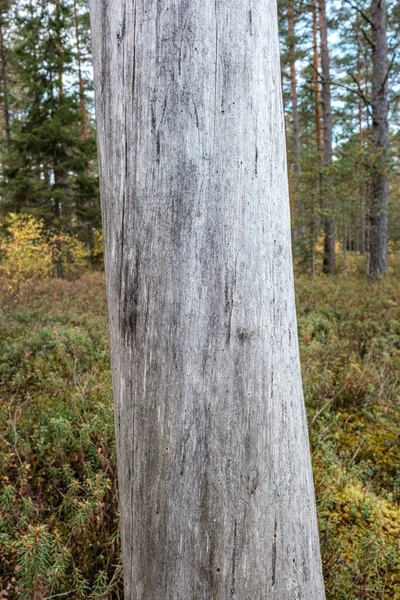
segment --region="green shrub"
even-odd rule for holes
[[[94,275],[81,282],[58,282],[60,297],[55,305],[51,282],[44,282],[32,291],[32,287],[21,288],[21,298],[13,309],[4,308],[0,324],[1,382],[6,400],[0,404],[1,434],[7,450],[0,454],[0,470],[3,484],[0,496],[0,589],[6,590],[10,599],[40,599],[58,594],[67,594],[69,598],[119,598],[121,591],[121,576],[115,472],[115,453],[113,418],[103,283],[102,276]],[[72,313],[61,300],[67,293],[76,294],[76,286],[82,286],[80,291],[94,300],[92,304],[82,301],[90,310]],[[91,310],[100,308],[104,327],[99,327]],[[48,294],[43,295],[43,286],[47,287]],[[48,307],[42,304],[47,297]]]
[[[103,276],[93,273],[75,281],[32,281],[23,283],[15,303],[6,306],[8,283],[0,280],[0,352],[2,359],[0,366],[0,431],[2,446],[0,453],[0,590],[5,590],[7,600],[41,600],[60,594],[70,599],[122,599],[122,574],[120,560],[113,417]],[[376,287],[356,272],[346,279],[319,277],[312,281],[300,274],[297,278],[299,332],[306,402],[312,448],[323,561],[328,600],[367,600],[371,598],[400,598],[400,438],[399,386],[400,350],[400,282],[397,274]],[[400,274],[400,261],[393,261],[390,271]]]

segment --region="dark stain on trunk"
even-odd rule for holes
[[[138,308],[140,288],[140,274],[141,254],[139,246],[136,246],[136,253],[135,262],[132,273],[129,262],[125,262],[123,269],[123,280],[125,283],[121,300],[122,306],[122,313],[120,321],[121,325],[121,333],[127,345],[130,345],[137,334],[138,316]]]
[[[199,129],[199,118],[198,113],[197,106],[194,100],[193,101],[194,109],[195,113],[196,125],[197,129]]]

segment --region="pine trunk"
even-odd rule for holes
[[[333,148],[332,127],[331,93],[330,70],[330,59],[329,55],[326,4],[325,0],[318,0],[319,8],[319,16],[321,43],[322,90],[323,108],[323,137],[324,141],[323,152],[323,159],[325,170],[329,169],[332,159],[332,146]],[[335,221],[334,217],[335,207],[331,187],[331,177],[325,172],[322,179],[323,195],[326,214],[324,218],[324,253],[323,266],[324,272],[333,274],[336,270],[335,247]]]
[[[319,63],[318,40],[318,35],[317,16],[318,8],[316,4],[317,0],[314,0],[313,9],[313,58],[314,80],[315,104],[316,139],[318,148],[321,154],[321,159],[322,157],[324,142],[323,133],[321,125],[321,95],[319,77]]]
[[[8,154],[11,150],[11,140],[10,119],[10,115],[8,97],[8,85],[7,68],[7,64],[6,51],[4,45],[3,28],[3,25],[0,26],[0,47],[1,69],[3,101],[4,120]]]
[[[74,18],[75,30],[77,53],[77,63],[78,69],[79,89],[80,107],[81,115],[81,136],[82,140],[87,140],[87,125],[86,106],[86,102],[84,84],[82,73],[81,60],[80,38],[79,29],[78,15],[77,10],[77,2],[78,1],[74,0]]]
[[[365,183],[362,179],[359,184],[360,206],[360,230],[358,248],[361,255],[365,255],[366,251],[366,228],[365,205]],[[362,52],[361,40],[360,35],[361,35],[359,22],[357,22],[357,80],[359,88],[362,89],[362,74],[364,63]],[[358,123],[359,135],[360,159],[363,155],[364,136],[363,131],[364,124],[363,111],[364,104],[362,98],[358,98]]]
[[[322,163],[323,157],[323,149],[324,145],[323,132],[321,125],[321,94],[319,76],[319,63],[318,36],[318,7],[317,0],[313,0],[313,18],[312,23],[313,45],[313,67],[315,106],[315,126],[317,151],[319,163]],[[318,229],[316,208],[313,206],[311,230],[312,228],[311,241],[311,258],[312,276],[316,277],[316,251],[317,235]],[[318,195],[319,203],[322,204],[322,169],[318,170]]]
[[[140,4],[129,0],[91,0],[95,87],[118,464],[125,600],[257,600],[324,599],[312,477],[301,381],[294,296],[286,154],[280,78],[276,1],[251,0],[247,3],[218,0],[150,0]]]
[[[62,49],[61,31],[62,27],[61,22],[61,11],[60,0],[55,0],[56,8],[56,15],[57,51],[59,58],[58,76],[59,80],[58,83],[59,91],[59,95],[61,99],[64,96],[63,78]]]
[[[387,274],[388,262],[387,250],[388,236],[388,148],[389,144],[388,121],[388,62],[386,0],[371,0],[373,58],[373,79],[372,98],[373,120],[373,137],[375,153],[375,161],[372,178],[372,199],[370,211],[370,274],[373,279]]]
[[[291,91],[292,113],[293,141],[294,171],[297,173],[301,173],[301,154],[300,133],[299,118],[298,113],[296,69],[295,58],[295,39],[294,16],[292,0],[288,0],[287,9],[289,40],[289,51],[290,71]]]

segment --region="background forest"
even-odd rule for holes
[[[53,598],[119,599],[122,595],[113,421],[105,299],[87,1],[81,0],[0,0],[0,466],[0,599],[43,600]],[[365,0],[279,0],[283,90],[286,120],[299,329],[306,404],[308,412],[327,598],[333,600],[400,599],[400,181],[400,59],[400,3],[393,1]]]

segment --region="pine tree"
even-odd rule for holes
[[[12,144],[7,171],[8,181],[4,191],[5,210],[28,211],[43,219],[51,230],[78,232],[84,241],[90,242],[92,228],[99,225],[100,219],[98,199],[98,186],[95,165],[96,150],[93,125],[87,112],[82,65],[84,60],[81,39],[76,37],[84,14],[84,7],[69,0],[58,0],[54,5],[43,1],[22,0],[16,7],[16,26],[13,35],[13,42],[18,68],[19,94],[15,101],[19,111],[11,123]],[[76,77],[77,63],[81,75]]]

